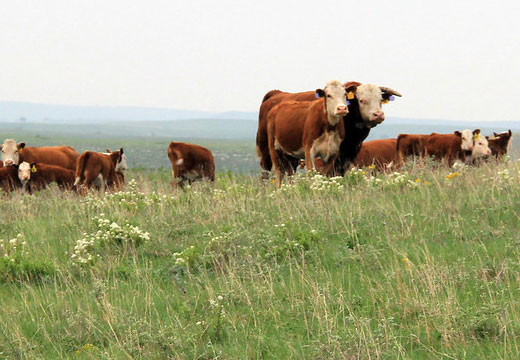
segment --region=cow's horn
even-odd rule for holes
[[[401,97],[403,96],[398,92],[390,88],[382,86],[379,86],[379,87],[381,91],[386,93],[390,95],[393,95]]]

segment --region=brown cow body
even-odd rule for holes
[[[486,140],[487,139],[493,156],[494,156],[498,159],[503,156],[507,154],[508,149],[512,135],[511,129],[506,132],[498,133],[494,132],[494,137],[492,138],[486,136]]]
[[[118,181],[116,177],[116,171],[119,171],[120,166],[126,169],[126,160],[122,149],[109,153],[101,153],[90,151],[86,151],[80,155],[77,161],[74,186],[78,189],[80,185],[84,184],[89,189],[95,182],[98,188],[103,190],[105,186],[112,188]]]
[[[67,169],[74,170],[76,165],[77,158],[79,157],[79,153],[70,146],[58,146],[36,147],[26,147],[24,142],[17,144],[19,159],[15,164],[20,164],[24,161],[30,163],[44,163],[59,166]]]
[[[354,165],[358,167],[363,167],[375,165],[378,170],[384,172],[393,166],[391,165],[396,163],[396,151],[397,139],[382,139],[380,140],[376,140],[365,142],[363,143],[359,152],[354,161]]]
[[[72,189],[74,182],[74,171],[58,166],[41,163],[34,163],[30,164],[26,162],[22,162],[19,167],[19,179],[22,184],[22,190],[26,190],[30,193],[46,188],[48,184],[55,183],[62,189]]]
[[[171,142],[168,148],[168,154],[172,167],[172,186],[176,187],[178,185],[182,187],[184,186],[184,182],[187,181],[191,185],[193,181],[206,179],[210,181],[215,181],[215,168],[214,159],[211,151],[204,147],[198,145],[181,142]]]
[[[436,160],[445,161],[450,167],[457,159],[464,163],[466,160],[466,152],[461,149],[462,142],[461,133],[456,131],[452,134],[441,134],[433,133],[427,137],[425,144],[426,146],[426,154],[429,156],[433,156]]]
[[[397,138],[396,144],[397,160],[401,166],[406,158],[411,157],[421,157],[421,158],[426,156],[426,139],[431,135],[409,134],[400,134]]]

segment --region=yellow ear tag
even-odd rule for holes
[[[35,173],[36,171],[37,173],[37,170],[34,164],[31,169],[31,172]]]
[[[386,99],[382,101],[382,104],[386,104],[389,103],[389,99]]]
[[[22,154],[23,150],[23,148],[21,149],[19,149],[19,154]]]
[[[474,134],[473,138],[474,138],[475,141],[479,139],[480,138],[480,134]]]
[[[351,91],[347,93],[347,99],[350,100],[354,99],[355,95],[352,91]]]

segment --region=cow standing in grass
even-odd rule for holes
[[[57,166],[41,163],[30,163],[23,161],[18,167],[18,177],[22,186],[22,192],[27,192],[31,193],[46,188],[49,183],[56,183],[60,189],[72,189],[75,180],[74,177],[74,171]]]
[[[186,181],[191,185],[193,181],[204,180],[215,181],[215,168],[214,159],[211,151],[204,147],[198,145],[181,142],[170,142],[167,152],[172,166],[172,185],[174,188],[178,186],[183,187]]]
[[[359,152],[354,161],[354,165],[357,167],[363,167],[374,166],[379,171],[384,172],[392,169],[396,162],[396,149],[397,139],[394,138],[390,139],[384,139],[368,141],[363,143]]]
[[[346,93],[344,87],[339,81],[334,80],[328,82],[323,90],[318,88],[315,92],[320,99],[316,101],[284,101],[272,108],[267,117],[267,127],[269,151],[273,166],[277,176],[279,186],[290,165],[285,162],[285,154],[300,159],[304,158],[307,170],[316,169],[315,161],[318,156],[326,164],[334,161],[337,156],[341,142],[345,134],[344,130],[343,117],[349,112],[346,103]]]
[[[19,188],[21,188],[21,184],[18,177],[18,165],[10,165],[12,166],[0,167],[0,187],[3,191],[7,193]]]
[[[498,159],[507,154],[508,149],[512,138],[512,133],[510,129],[506,132],[498,133],[494,132],[493,138],[486,136],[486,140],[487,139],[493,156],[494,156]]]
[[[113,188],[117,185],[118,179],[116,173],[127,169],[126,155],[124,154],[123,147],[120,150],[108,153],[102,153],[90,151],[86,151],[79,156],[75,171],[75,180],[74,185],[78,191],[82,185],[90,188],[94,185],[101,190],[106,189],[104,187]]]
[[[0,147],[2,154],[2,161],[5,166],[17,165],[24,161],[31,163],[36,162],[59,166],[71,170],[75,170],[77,158],[79,157],[79,153],[69,146],[28,147],[27,148],[24,142],[18,144],[12,139],[6,139]]]

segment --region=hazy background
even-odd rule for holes
[[[404,96],[385,106],[386,121],[371,132],[369,139],[391,137],[401,132],[442,132],[480,127],[487,133],[519,128],[520,38],[517,22],[520,17],[520,2],[516,1],[368,1],[266,1],[258,2],[232,1],[75,1],[47,0],[3,2],[0,18],[0,138],[11,137],[36,145],[67,142],[81,149],[141,145],[156,144],[156,153],[142,159],[139,146],[133,150],[135,164],[144,166],[167,165],[165,150],[170,140],[186,140],[205,144],[216,152],[226,148],[230,157],[251,156],[249,169],[258,169],[254,148],[258,107],[264,94],[274,88],[290,91],[303,91],[323,86],[329,79],[354,80],[392,87]],[[225,168],[233,168],[236,161],[220,164]],[[222,141],[233,144],[228,150]]]

